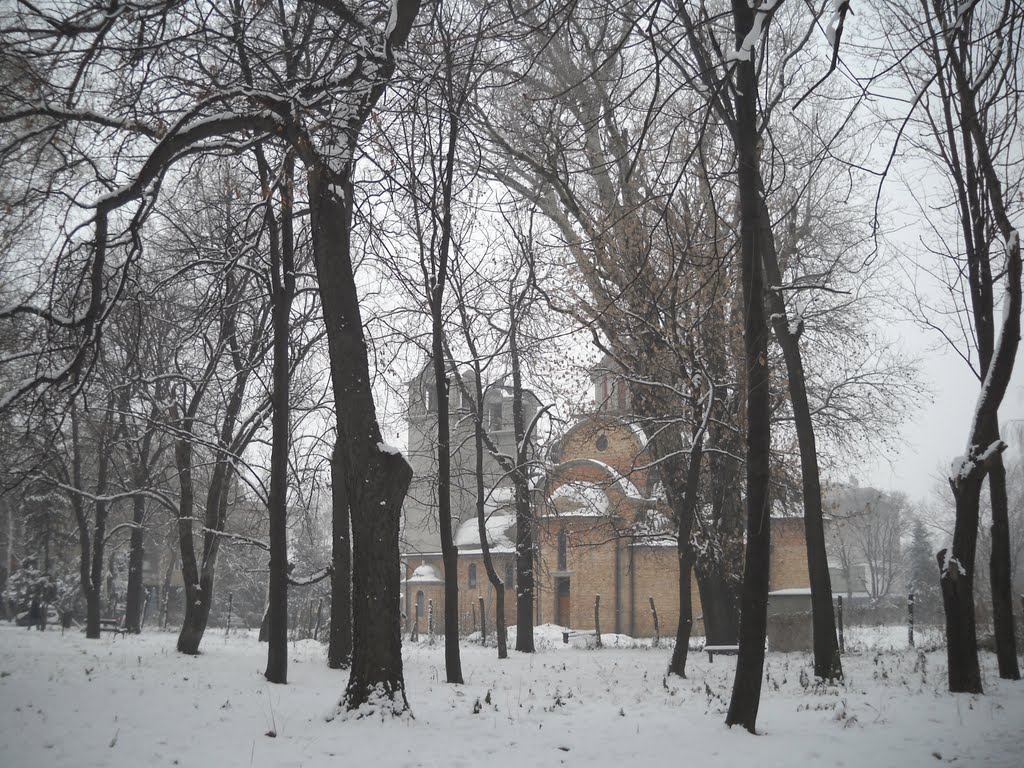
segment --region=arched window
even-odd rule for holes
[[[471,563],[468,567],[468,587],[472,589],[477,586],[477,568],[475,563]]]
[[[506,588],[512,588],[514,584],[514,563],[510,561],[506,563],[504,584]]]
[[[565,529],[560,529],[558,533],[557,548],[557,566],[558,570],[563,571],[567,569],[567,537]]]
[[[424,613],[424,595],[423,591],[418,591],[416,595],[415,612],[415,616],[418,620]]]
[[[504,429],[503,418],[503,407],[501,402],[487,404],[489,428],[492,431],[501,431]]]

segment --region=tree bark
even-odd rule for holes
[[[838,649],[832,603],[832,594],[825,542],[821,486],[815,435],[807,393],[805,372],[798,339],[802,331],[802,319],[797,318],[793,327],[788,317],[784,300],[778,290],[770,287],[767,294],[774,332],[783,352],[798,444],[800,452],[805,534],[812,609],[814,670],[816,677],[829,680],[842,678],[841,658]],[[781,286],[782,278],[775,247],[769,212],[762,196],[760,215],[760,251],[765,271],[765,278],[769,286]]]
[[[993,460],[988,476],[992,513],[991,539],[992,547],[989,566],[992,596],[993,618],[997,657],[1000,679],[1020,680],[1020,671],[1017,658],[1016,637],[1013,607],[1009,519],[1005,466],[1001,454]]]
[[[755,732],[764,664],[770,560],[770,399],[767,350],[768,330],[765,313],[762,251],[761,201],[757,123],[757,82],[752,55],[751,60],[735,62],[736,74],[734,139],[737,159],[741,241],[741,273],[744,309],[744,341],[746,372],[747,420],[746,447],[747,529],[737,667],[726,724],[742,724],[751,733]],[[755,12],[744,0],[732,0],[737,49],[741,47],[753,24]]]
[[[352,648],[352,602],[351,585],[352,557],[348,500],[343,467],[341,463],[339,438],[336,442],[332,455],[332,563],[331,586],[331,608],[328,655],[328,667],[333,669],[348,668],[351,662]]]
[[[533,540],[534,523],[529,496],[526,431],[519,349],[519,321],[514,303],[510,301],[509,350],[513,387],[513,426],[517,449],[516,466],[511,475],[515,497],[516,521],[516,546],[517,626],[516,651],[532,653],[536,650],[533,634],[534,626],[535,554]]]
[[[265,677],[269,682],[283,684],[287,682],[288,568],[287,545],[287,498],[290,401],[289,397],[290,377],[289,353],[290,313],[295,290],[295,273],[292,222],[292,187],[294,172],[294,160],[286,156],[280,195],[280,227],[273,209],[273,194],[267,197],[265,218],[269,232],[273,338],[272,405],[272,440],[269,496],[268,501],[270,558],[269,567],[268,622],[268,658]],[[256,153],[264,188],[269,188],[272,176],[261,148],[257,148]]]
[[[437,409],[437,495],[439,530],[445,575],[445,601],[444,620],[446,681],[453,684],[463,684],[459,643],[459,606],[458,551],[453,539],[451,504],[451,460],[449,379],[445,361],[444,296],[448,275],[448,259],[451,240],[452,216],[452,185],[457,142],[458,122],[453,105],[448,115],[449,125],[447,149],[442,170],[442,213],[440,245],[436,254],[431,253],[431,269],[424,268],[431,318],[432,346],[432,360]],[[451,79],[451,63],[449,60],[446,72],[449,83]]]
[[[324,163],[315,164],[309,171],[309,192],[316,271],[328,341],[337,419],[338,449],[335,457],[343,478],[352,531],[352,615],[353,641],[350,679],[341,704],[350,711],[370,702],[398,714],[407,710],[401,652],[401,632],[399,532],[401,507],[413,473],[403,456],[384,445],[375,412],[368,357],[351,258],[350,238],[353,204],[352,161],[335,173]]]
[[[693,526],[696,517],[703,451],[703,443],[715,401],[714,386],[707,394],[707,402],[701,421],[693,429],[685,476],[684,498],[680,500],[674,499],[675,493],[669,484],[665,485],[670,504],[677,510],[677,554],[679,569],[679,619],[677,628],[676,643],[671,659],[668,672],[684,678],[690,637],[693,623],[691,584],[695,554],[691,539]],[[657,444],[663,435],[676,434],[677,430],[661,430],[652,442]],[[695,415],[699,413],[699,398],[691,397],[691,409]],[[671,465],[674,461],[666,466],[673,475],[678,470]]]
[[[103,563],[105,544],[105,532],[108,509],[108,503],[99,499],[93,502],[93,522],[91,532],[83,494],[72,491],[71,498],[79,533],[80,559],[80,583],[86,599],[86,637],[91,640],[100,638],[101,599],[103,588]],[[108,447],[113,420],[114,400],[111,393],[98,433],[98,442],[96,446],[97,472],[95,489],[97,498],[106,493],[110,459]],[[74,401],[69,408],[72,432],[71,483],[74,490],[85,492],[79,406]]]
[[[141,632],[142,613],[144,602],[143,571],[145,551],[144,545],[145,497],[141,495],[136,495],[133,499],[132,529],[130,540],[125,625],[127,632],[137,634]]]
[[[494,567],[486,528],[484,470],[483,409],[483,385],[479,362],[475,350],[471,350],[473,354],[473,367],[476,396],[476,405],[474,416],[475,475],[477,499],[476,506],[478,529],[484,566],[488,579],[495,591],[496,598],[495,625],[499,660],[508,658],[505,610],[505,585]]]

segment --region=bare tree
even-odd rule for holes
[[[905,495],[884,493],[868,487],[853,487],[832,493],[832,524],[837,553],[845,573],[848,592],[856,588],[865,591],[871,600],[877,601],[889,595],[905,573],[907,553],[902,542],[910,531],[911,516]]]
[[[957,234],[954,248],[946,245],[946,226],[935,225],[951,265],[950,295],[957,301],[953,311],[962,323],[960,339],[967,344],[959,351],[970,363],[981,384],[964,455],[954,460],[949,480],[957,511],[952,546],[938,555],[945,612],[950,691],[981,693],[982,683],[977,651],[974,590],[981,490],[987,478],[992,499],[992,554],[990,566],[995,631],[1001,678],[1019,679],[1014,636],[1006,481],[1001,455],[1006,446],[999,434],[998,412],[1013,370],[1020,335],[1021,262],[1019,233],[1012,220],[1020,215],[1021,159],[1014,146],[1019,144],[1019,67],[1024,11],[1017,2],[948,4],[937,0],[891,7],[889,44],[899,53],[898,71],[913,94],[913,111],[902,123],[914,122],[918,137],[907,131],[949,182],[948,198]],[[1002,304],[1002,323],[996,319]]]

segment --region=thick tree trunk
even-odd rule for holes
[[[516,650],[520,652],[533,653],[535,649],[533,633],[534,629],[534,566],[533,521],[525,482],[519,482],[515,483],[516,528],[516,623],[517,629]]]
[[[942,549],[937,556],[945,617],[949,687],[951,692],[983,693],[978,653],[974,596],[974,571],[979,512],[979,500],[984,477],[965,477],[954,483],[956,518],[952,550]]]
[[[732,645],[738,643],[739,627],[739,617],[737,589],[719,563],[702,564],[698,561],[695,568],[696,579],[700,596],[706,643],[712,645]]]
[[[205,621],[200,625],[197,621],[197,612],[201,614],[201,593],[199,581],[199,572],[192,533],[192,519],[194,512],[194,487],[192,479],[192,447],[187,437],[180,437],[175,443],[175,459],[179,481],[179,504],[178,535],[184,598],[184,618],[177,642],[177,650],[182,653],[193,655],[197,654],[205,627]]]
[[[350,238],[353,200],[352,167],[349,162],[336,176],[325,165],[311,167],[309,177],[313,240],[320,296],[327,334],[337,417],[338,448],[337,459],[343,475],[351,522],[353,547],[352,570],[352,616],[353,640],[351,674],[342,705],[351,712],[372,701],[373,707],[399,713],[407,710],[401,652],[401,628],[399,532],[402,504],[413,473],[403,456],[383,443],[375,411],[368,360],[351,257]]]
[[[187,655],[199,655],[200,647],[207,626],[212,603],[213,578],[204,574],[195,585],[186,584],[184,591],[185,595],[184,618],[177,642],[177,651]]]
[[[135,634],[141,632],[142,614],[144,603],[143,570],[145,550],[144,545],[145,497],[138,495],[133,498],[133,505],[132,528],[130,542],[125,623],[127,632]]]
[[[267,202],[267,220],[270,237],[273,339],[272,442],[269,496],[268,500],[270,557],[269,566],[268,623],[268,658],[265,677],[269,682],[283,684],[287,682],[288,570],[287,541],[287,497],[290,400],[289,396],[290,378],[289,351],[290,313],[295,290],[295,275],[292,222],[292,194],[293,162],[290,157],[285,160],[284,176],[280,194],[280,228],[269,198]],[[261,150],[256,151],[265,187],[271,182],[270,170]]]
[[[328,654],[328,667],[334,669],[350,667],[352,654],[352,598],[351,594],[352,578],[350,523],[348,499],[345,483],[343,466],[340,462],[340,448],[336,440],[332,456],[332,563],[331,586],[331,609]]]
[[[526,464],[526,428],[523,403],[523,391],[520,365],[518,332],[519,327],[515,308],[510,305],[509,350],[513,383],[513,428],[518,448],[517,465],[511,476],[515,493],[516,530],[517,639],[516,637],[516,651],[531,653],[535,651],[534,635],[535,552],[533,540],[534,524],[529,495],[528,468]]]
[[[989,566],[995,640],[1000,679],[1020,680],[1020,670],[1018,665],[1013,605],[1009,521],[1005,466],[1000,455],[993,460],[988,476],[992,513],[991,537],[992,547]]]
[[[197,655],[207,626],[212,603],[214,580],[214,566],[218,549],[218,543],[214,534],[204,535],[203,559],[201,563],[197,557],[193,536],[194,490],[192,479],[192,448],[188,438],[183,437],[177,441],[175,451],[180,487],[178,533],[182,576],[184,587],[184,618],[177,642],[177,651],[189,655]],[[222,515],[218,512],[211,513],[210,506],[226,504],[226,498],[219,498],[217,489],[223,469],[215,470],[207,500],[207,525],[215,530],[223,529]]]
[[[767,349],[768,331],[764,305],[764,286],[761,256],[762,243],[760,174],[758,166],[757,85],[753,61],[737,61],[734,137],[737,157],[740,212],[742,289],[743,295],[747,409],[746,482],[747,536],[741,604],[738,659],[732,695],[726,722],[728,726],[739,724],[755,733],[763,673],[767,619],[767,599],[770,567],[770,398]],[[742,0],[732,0],[737,49],[741,46],[752,26],[755,12]]]

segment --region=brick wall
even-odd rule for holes
[[[593,459],[612,466],[621,474],[631,480],[639,489],[644,490],[648,480],[646,471],[632,469],[637,465],[643,465],[647,461],[642,454],[642,447],[638,438],[628,426],[616,420],[605,417],[595,417],[576,424],[565,436],[560,443],[558,460],[563,463],[576,459]],[[607,480],[606,476],[600,479]]]
[[[495,631],[496,591],[488,579],[481,554],[460,554],[458,568],[460,634],[467,634],[480,628],[479,608],[479,598],[483,596],[488,636]],[[406,595],[403,606],[407,616],[406,631],[411,631],[415,615],[416,592],[423,591],[425,600],[433,600],[435,634],[443,635],[444,584],[425,584],[417,582],[407,582],[402,586]],[[407,567],[407,578],[421,564],[431,565],[441,578],[445,579],[445,572],[441,555],[429,555],[410,560]],[[513,584],[505,584],[505,610],[506,626],[513,626],[516,620],[516,603],[513,568]],[[498,576],[505,581],[507,564],[515,562],[512,553],[496,553],[491,556]],[[476,568],[476,587],[469,588],[469,573],[471,564]],[[427,631],[426,615],[424,611],[419,628],[421,635]]]
[[[776,590],[808,587],[809,583],[804,522],[802,518],[772,518],[771,523],[771,535],[770,590]]]

